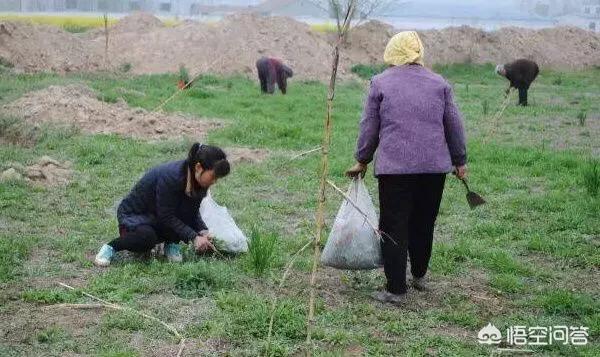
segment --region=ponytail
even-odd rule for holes
[[[189,169],[193,172],[195,166],[199,163],[204,170],[214,170],[216,178],[220,178],[228,175],[230,171],[230,165],[223,150],[215,146],[205,145],[198,143],[194,143],[188,152],[187,162]]]

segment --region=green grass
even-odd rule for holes
[[[24,123],[22,119],[0,115],[0,132],[2,132],[2,136],[0,138],[0,143],[24,146],[34,146],[38,138],[38,130],[31,126]]]
[[[178,294],[185,297],[201,297],[211,293],[226,289],[232,291],[235,287],[234,283],[235,279],[234,272],[228,272],[227,267],[223,264],[207,263],[203,261],[199,261],[193,264],[184,264],[183,267],[177,269],[175,285]]]
[[[0,57],[0,71],[4,71],[5,69],[9,69],[14,67],[14,64],[5,59],[6,58]]]
[[[47,344],[58,342],[66,337],[65,336],[65,331],[59,328],[49,328],[39,333],[37,337],[37,341],[41,343],[49,343]]]
[[[363,79],[369,79],[375,75],[380,73],[384,71],[388,66],[384,65],[384,64],[372,66],[370,65],[365,65],[360,64],[352,66],[351,71],[358,76]]]
[[[278,240],[277,236],[273,234],[266,234],[259,231],[258,229],[254,228],[249,240],[249,249],[248,253],[250,266],[253,272],[258,276],[263,276],[273,264],[276,257],[276,251]]]
[[[597,197],[600,191],[600,161],[596,160],[590,160],[588,164],[584,167],[582,171],[583,181],[588,193],[593,197]]]
[[[587,119],[587,113],[588,112],[582,111],[577,114],[577,118],[579,121],[579,125],[583,127],[584,126],[585,126]]]
[[[16,237],[13,237],[6,232],[0,233],[0,283],[12,280],[13,279],[18,276],[20,270],[19,268],[30,249],[31,246]],[[0,188],[0,197],[10,199],[9,195],[4,194]],[[10,204],[8,201],[3,201],[7,203],[0,205],[0,207]],[[9,185],[5,184],[2,186],[5,187]]]
[[[68,303],[74,302],[77,298],[77,296],[74,292],[68,291],[62,288],[54,288],[50,289],[33,289],[22,292],[21,298],[23,301],[30,302],[45,304]]]
[[[204,142],[225,147],[240,146],[269,149],[272,155],[261,164],[235,164],[231,174],[214,186],[213,195],[218,204],[227,206],[241,229],[248,233],[256,226],[259,240],[267,239],[269,247],[238,258],[198,257],[186,249],[184,264],[172,264],[158,258],[148,261],[120,261],[105,270],[92,268],[90,259],[102,244],[118,235],[113,206],[148,168],[165,161],[184,158],[191,141],[183,139],[155,142],[124,138],[114,135],[87,135],[67,127],[49,126],[33,129],[21,121],[4,117],[0,123],[0,171],[16,163],[28,166],[43,155],[71,161],[76,174],[69,186],[53,189],[35,188],[24,182],[0,182],[0,285],[7,295],[0,294],[2,321],[13,319],[24,324],[17,337],[9,332],[0,345],[0,355],[46,355],[77,354],[110,356],[149,355],[159,350],[171,354],[178,348],[172,337],[154,323],[126,313],[48,308],[42,305],[91,302],[87,298],[56,286],[62,280],[102,298],[155,315],[179,328],[189,340],[189,354],[254,356],[264,352],[269,311],[274,295],[279,297],[271,353],[284,356],[302,353],[311,251],[301,254],[284,288],[278,289],[283,264],[313,235],[319,156],[311,154],[290,162],[289,157],[320,145],[326,86],[314,81],[291,81],[288,96],[262,96],[255,81],[244,78],[205,75],[165,106],[166,111],[222,119],[228,125],[211,133]],[[321,356],[350,355],[490,355],[491,348],[476,344],[477,331],[490,321],[502,328],[517,324],[590,326],[592,343],[583,349],[554,346],[534,350],[541,355],[599,355],[600,308],[598,304],[600,200],[587,190],[597,181],[589,163],[598,158],[598,128],[592,125],[600,112],[600,68],[579,72],[543,72],[530,91],[530,108],[517,107],[514,93],[494,135],[490,136],[491,118],[501,107],[505,81],[494,74],[492,65],[436,66],[452,85],[467,128],[471,186],[488,200],[486,205],[472,212],[466,203],[462,185],[448,177],[437,226],[430,272],[436,292],[418,295],[406,308],[393,308],[373,303],[368,296],[384,282],[379,272],[341,273],[330,269],[320,270],[313,352]],[[83,83],[94,88],[101,99],[111,104],[121,98],[132,106],[152,109],[173,93],[177,75],[133,76],[129,74],[28,74],[0,73],[0,106],[30,91],[56,84]],[[367,80],[341,82],[336,95],[329,177],[341,187],[347,184],[344,172],[353,162],[353,153]],[[342,199],[334,192],[329,192],[326,208],[328,228]],[[377,201],[376,180],[369,176],[365,181]],[[579,126],[578,112],[587,112],[586,126]],[[261,275],[252,267],[254,258],[265,272]]]

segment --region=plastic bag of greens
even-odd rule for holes
[[[213,199],[209,191],[206,197],[202,200],[199,211],[201,217],[207,226],[210,233],[214,235],[214,243],[216,248],[220,251],[234,254],[248,252],[248,247],[247,238],[237,225],[229,213],[226,207],[218,205]]]
[[[362,179],[355,179],[350,186],[347,195],[364,214],[364,215],[345,199],[340,207],[321,257],[322,264],[339,269],[358,270],[376,269],[382,265],[382,259],[379,236],[371,226],[377,224],[377,214],[371,198]]]

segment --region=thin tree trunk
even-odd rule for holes
[[[104,23],[105,46],[105,66],[108,71],[109,65],[109,39],[108,18],[108,14],[104,13],[103,17]]]

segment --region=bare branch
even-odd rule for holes
[[[378,11],[384,9],[395,2],[392,0],[310,0],[309,2],[323,11],[336,20],[338,27],[338,31],[341,30],[341,19],[344,18],[352,4],[354,8],[352,18],[357,18],[360,20],[371,17]],[[409,2],[402,2],[401,5],[408,3]]]

